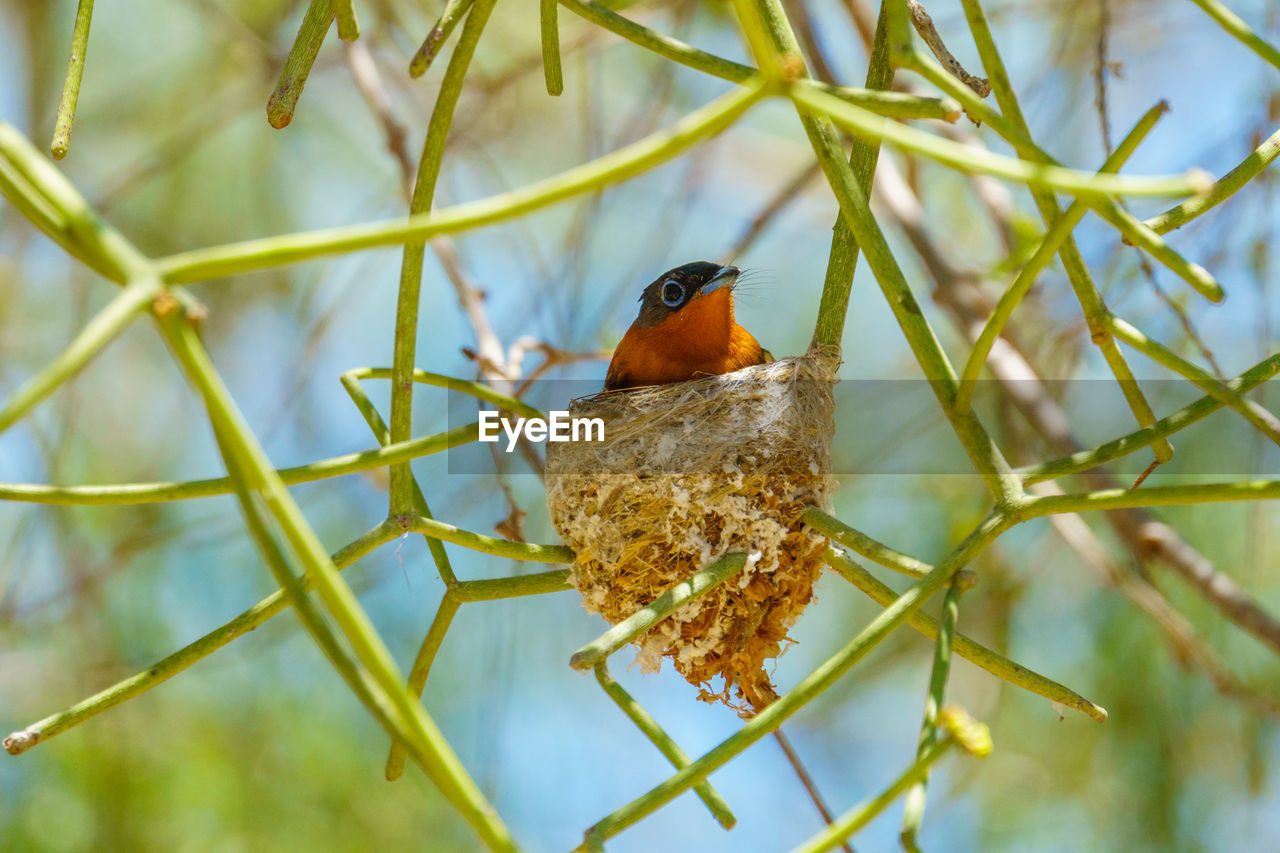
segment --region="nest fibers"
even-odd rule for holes
[[[801,517],[810,505],[826,506],[831,491],[830,448],[833,432],[833,383],[839,355],[817,351],[719,376],[574,400],[570,416],[603,418],[604,441],[547,444],[547,498],[553,524],[577,556],[571,575],[587,609],[616,624],[728,552],[750,553],[745,570],[698,600],[688,603],[636,641],[643,671],[657,672],[665,655],[707,702],[719,700],[747,715],[777,698],[763,664],[781,653],[789,628],[812,598],[826,538],[806,528]],[[717,675],[724,680],[718,693],[710,684]]]

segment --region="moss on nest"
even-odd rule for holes
[[[811,599],[826,539],[803,525],[802,515],[810,505],[826,506],[831,492],[830,447],[833,431],[832,385],[839,355],[827,350],[689,382],[602,394],[573,402],[570,411],[573,417],[599,417],[605,421],[604,441],[548,444],[547,495],[552,522],[577,556],[571,575],[587,609],[617,623],[727,552],[746,552],[753,555],[744,571],[637,639],[637,660],[646,671],[656,671],[665,655],[706,701],[721,701],[748,716],[777,697],[763,664],[782,653],[788,630]]]

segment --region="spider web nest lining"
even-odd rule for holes
[[[834,431],[832,390],[839,353],[832,348],[703,379],[599,395],[572,402],[571,417],[598,417],[605,421],[604,441],[547,444],[547,499],[553,525],[577,555],[570,575],[587,609],[616,624],[728,552],[751,554],[742,575],[681,608],[637,640],[636,662],[647,672],[656,672],[666,656],[707,702],[722,701],[746,716],[777,698],[763,664],[783,652],[788,630],[812,598],[827,539],[806,527],[801,518],[809,506],[827,506],[834,487],[829,452]],[[711,685],[718,675],[723,682],[718,690]]]

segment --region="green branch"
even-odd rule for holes
[[[72,43],[64,86],[58,110],[54,133],[50,149],[53,159],[62,160],[67,153],[79,95],[86,56],[94,4],[94,0],[79,0],[73,32]]]
[[[242,636],[256,629],[290,605],[284,590],[280,589],[228,622],[142,671],[107,688],[67,708],[6,737],[2,745],[11,754],[16,755],[149,690],[168,680]],[[331,555],[336,568],[343,569],[383,544],[403,534],[397,525],[384,522]],[[310,588],[306,577],[300,579],[303,590]]]
[[[933,570],[933,566],[897,551],[885,545],[848,525],[817,507],[809,507],[802,520],[810,527],[851,550],[876,563],[904,575],[917,579],[923,577]]]
[[[955,654],[1008,683],[1068,708],[1076,710],[1099,722],[1106,722],[1107,711],[1069,688],[1009,659],[961,634],[956,634],[952,640]],[[828,549],[825,558],[828,564],[843,577],[883,608],[897,601],[899,595],[847,556],[833,549]],[[933,617],[916,611],[909,616],[907,624],[930,639],[937,639],[940,624]]]
[[[139,483],[92,486],[62,486],[0,483],[0,500],[61,505],[100,505],[152,503],[200,498],[231,493],[235,489],[230,477],[180,482]],[[285,485],[295,485],[374,469],[444,451],[478,440],[479,426],[473,423],[442,433],[417,438],[401,443],[274,471]]]
[[[0,409],[0,433],[4,432],[34,406],[79,372],[104,348],[117,337],[140,315],[150,307],[163,288],[155,277],[147,277],[135,280],[118,293],[41,372],[21,385]]]
[[[280,130],[291,123],[296,107],[321,46],[334,19],[334,0],[311,0],[304,14],[298,33],[287,57],[276,86],[270,97],[266,108],[269,125]]]
[[[1096,447],[1046,462],[1016,470],[1025,485],[1056,479],[1090,469],[1128,455],[1193,424],[1223,407],[1223,400],[1209,394],[1149,426]],[[1236,378],[1225,383],[1225,387],[1235,394],[1243,395],[1280,373],[1280,353],[1264,360]]]
[[[639,637],[670,616],[680,607],[702,597],[728,579],[743,571],[751,561],[746,554],[734,553],[724,555],[690,578],[671,587],[653,601],[622,621],[616,624],[598,638],[575,652],[569,662],[573,668],[581,670],[591,669],[628,643]]]
[[[1087,208],[1079,199],[1070,205],[1065,213],[1053,225],[1043,238],[1035,251],[1000,298],[980,333],[962,370],[955,405],[958,412],[968,412],[975,386],[995,341],[1040,273],[1050,262],[1084,216]],[[1168,109],[1167,104],[1162,101],[1143,116],[1102,165],[1099,172],[1115,172],[1119,169]]]
[[[493,537],[464,530],[450,524],[423,517],[416,517],[408,522],[408,529],[421,534],[480,552],[512,559],[543,563],[572,563],[575,557],[572,550],[564,546],[531,544]]]
[[[1006,516],[998,514],[986,519],[928,575],[902,594],[843,648],[813,671],[788,692],[759,712],[733,735],[695,761],[643,795],[615,811],[588,829],[587,838],[609,839],[650,814],[699,782],[760,739],[778,728],[783,722],[832,685],[917,610],[957,572],[1012,523]]]
[[[1177,229],[1226,200],[1252,180],[1280,155],[1280,129],[1264,141],[1239,164],[1212,184],[1208,192],[1198,197],[1189,199],[1161,214],[1144,221],[1155,233],[1162,234]]]
[[[1061,513],[1163,506],[1190,505],[1203,503],[1263,500],[1280,498],[1280,480],[1230,483],[1217,483],[1102,490],[1084,493],[1072,493],[1027,498],[1017,511],[1016,516],[1019,521]]]
[[[746,84],[759,74],[757,69],[700,50],[668,36],[658,33],[615,12],[594,0],[560,0],[560,4],[587,20],[663,57],[688,67],[731,82]],[[905,119],[934,119],[953,122],[960,116],[959,106],[954,100],[924,97],[889,91],[881,91],[871,85],[863,89],[831,85],[818,81],[806,80],[798,84],[812,87],[881,115]]]
[[[606,693],[668,760],[678,770],[689,765],[690,758],[657,722],[609,673],[606,660],[602,659],[593,667],[597,680]],[[693,787],[695,792],[725,830],[733,829],[736,819],[729,807],[718,792],[706,780]]]
[[[396,221],[349,226],[284,235],[195,250],[155,261],[166,282],[173,283],[200,281],[296,263],[322,256],[394,245],[505,221],[563,200],[630,178],[677,156],[702,141],[723,131],[764,95],[763,83],[756,81],[719,98],[665,130],[554,177],[509,192]]]
[[[1201,9],[1225,30],[1274,67],[1280,70],[1280,51],[1261,38],[1240,18],[1218,0],[1190,0]]]
[[[1116,337],[1154,361],[1185,377],[1198,387],[1239,413],[1276,444],[1280,445],[1280,421],[1270,412],[1255,401],[1240,394],[1202,369],[1189,362],[1118,317],[1107,315],[1105,321],[1108,328]]]
[[[559,40],[558,11],[559,5],[557,0],[540,0],[541,47],[547,93],[557,97],[563,93],[563,79]]]
[[[429,121],[409,206],[409,214],[426,214],[431,210],[448,134],[467,71],[482,33],[492,11],[495,0],[476,0],[471,7],[448,65]],[[394,327],[391,395],[389,425],[391,442],[407,441],[412,432],[413,373],[415,361],[425,243],[416,239],[406,242],[403,251]],[[408,464],[399,464],[390,469],[389,511],[391,515],[408,515],[413,507],[412,473]]]

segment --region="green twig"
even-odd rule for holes
[[[1003,109],[1017,119],[1007,119],[991,108],[928,57],[913,49],[898,58],[902,65],[916,71],[959,100],[970,115],[988,124],[991,129],[1012,145],[1023,160],[1055,166],[1062,165],[1029,137],[1021,112],[1011,91],[1004,95],[1001,89],[993,88]],[[1119,231],[1126,241],[1143,249],[1211,301],[1220,302],[1224,297],[1223,290],[1206,270],[1182,257],[1153,230],[1105,195],[1083,195],[1078,199]],[[1067,239],[1061,252],[1064,264],[1074,282],[1088,282],[1088,274],[1073,240]],[[1210,191],[1212,184],[1206,174],[1194,169],[1188,173],[1199,195],[1189,201],[1195,204]],[[1057,203],[1051,196],[1037,190],[1032,192],[1048,226],[1052,227],[1057,218],[1047,216],[1048,202]]]
[[[1162,234],[1177,229],[1224,201],[1246,185],[1280,155],[1280,130],[1278,130],[1254,150],[1239,164],[1212,184],[1208,192],[1203,195],[1187,200],[1161,214],[1144,221],[1155,233]]]
[[[918,761],[939,741],[938,716],[943,703],[949,674],[953,640],[958,614],[959,598],[963,591],[958,573],[952,580],[943,602],[941,623],[935,645],[935,651],[917,752]],[[927,768],[907,791],[904,804],[903,826],[900,835],[902,846],[911,853],[919,853],[916,838],[925,807],[928,773]]]
[[[558,21],[558,0],[540,0],[541,47],[546,87],[549,94],[558,97],[563,91],[563,80],[560,51]]]
[[[1220,27],[1233,36],[1274,67],[1280,70],[1280,51],[1261,38],[1240,18],[1218,0],[1190,0],[1213,19]]]
[[[1051,480],[1081,472],[1123,457],[1151,444],[1159,438],[1169,436],[1203,419],[1223,406],[1223,401],[1212,395],[1206,395],[1152,425],[1093,448],[1080,451],[1064,457],[1016,470],[1025,485]],[[1266,359],[1224,385],[1231,391],[1241,396],[1280,373],[1280,353]]]
[[[1088,324],[1092,340],[1099,349],[1117,381],[1140,427],[1150,427],[1155,421],[1154,413],[1114,340],[1102,320],[1107,310],[1073,239],[1068,237],[1064,242],[1060,252],[1070,282]],[[1007,122],[1019,137],[1030,139],[1026,122],[999,52],[992,37],[980,0],[961,0],[978,52],[981,57],[995,96]],[[1051,228],[1062,214],[1054,195],[1045,188],[1032,186],[1032,196],[1047,227]],[[1161,462],[1167,462],[1173,455],[1172,445],[1163,437],[1153,444],[1154,457]],[[1045,156],[1037,149],[1019,148],[1018,156],[1043,164]]]
[[[823,830],[795,849],[792,853],[820,853],[831,849],[852,835],[876,817],[910,786],[924,779],[930,767],[954,745],[958,745],[974,756],[983,757],[990,752],[990,736],[985,726],[968,718],[967,714],[954,708],[946,708],[940,716],[944,726],[949,724],[947,736],[933,744],[920,754],[913,765],[879,795],[855,806]],[[963,721],[955,722],[956,717],[962,717]]]
[[[671,587],[652,602],[612,627],[598,638],[575,652],[569,662],[573,668],[581,670],[591,669],[623,646],[644,634],[653,627],[670,616],[681,606],[698,599],[725,581],[741,572],[751,561],[746,554],[734,553],[724,555],[690,578]]]
[[[4,432],[35,405],[80,371],[105,347],[117,337],[140,315],[150,307],[163,288],[156,277],[144,277],[136,280],[121,290],[41,372],[21,385],[0,409],[0,433]]]
[[[958,571],[1006,529],[1012,521],[999,512],[987,518],[928,575],[902,594],[843,648],[813,671],[788,692],[762,710],[734,734],[713,749],[648,792],[610,814],[587,830],[587,837],[610,838],[650,814],[699,782],[757,741],[776,729],[791,716],[828,688],[899,626]]]
[[[842,213],[836,217],[812,343],[816,346],[841,346],[853,281],[859,256],[859,246],[848,221]],[[886,23],[886,6],[882,5],[867,69],[866,86],[868,90],[889,90],[892,86],[895,71],[890,59]],[[849,157],[849,166],[863,198],[869,198],[880,151],[879,140],[856,137],[852,144]]]
[[[808,526],[868,559],[894,571],[918,579],[928,574],[934,567],[924,562],[894,550],[839,520],[817,507],[810,507],[802,518]]]
[[[292,121],[297,103],[300,97],[320,48],[334,19],[334,0],[311,0],[301,22],[299,30],[266,108],[269,124],[276,129],[284,128]]]
[[[504,221],[548,205],[632,177],[681,154],[698,143],[724,130],[764,95],[763,83],[756,81],[720,97],[669,128],[588,163],[523,188],[401,220],[310,231],[190,251],[155,261],[168,283],[199,281],[290,264],[326,255],[400,244]]]
[[[683,65],[732,82],[745,84],[760,73],[757,69],[705,52],[665,35],[656,32],[615,12],[594,0],[560,0],[560,4],[587,20],[659,55]],[[905,119],[932,119],[954,122],[960,115],[959,105],[948,97],[942,99],[878,90],[873,87],[861,88],[837,86],[814,80],[801,80],[795,84],[815,88],[881,115]]]
[[[1172,486],[1144,487],[1140,489],[1114,489],[1027,498],[1014,515],[1019,521],[1062,513],[1163,506],[1192,505],[1202,503],[1280,499],[1280,480],[1267,480],[1230,483],[1207,483]]]
[[[250,476],[249,486],[260,493],[324,603],[374,683],[388,698],[397,716],[403,720],[413,754],[442,793],[493,850],[512,851],[516,848],[508,830],[475,784],[432,719],[408,692],[389,652],[350,589],[340,576],[315,534],[271,466],[265,454],[239,412],[190,325],[180,318],[169,317],[162,320],[161,328],[180,363],[201,394],[223,438]]]
[[[7,751],[16,755],[149,690],[168,680],[242,636],[256,629],[289,606],[289,599],[281,588],[228,622],[142,671],[57,713],[43,719],[5,738],[3,744]],[[332,559],[336,568],[343,569],[379,546],[403,534],[398,526],[384,522],[333,554]],[[310,587],[305,577],[300,580],[304,590]]]
[[[955,634],[952,645],[954,653],[1008,683],[1045,698],[1056,704],[1079,711],[1098,722],[1105,722],[1108,716],[1106,710],[1067,687],[1007,658],[961,634]],[[834,549],[828,549],[825,558],[829,565],[848,581],[883,607],[893,604],[899,595],[847,556]],[[908,619],[906,623],[925,636],[935,640],[939,633],[939,622],[926,614],[916,611]]]
[[[574,551],[564,546],[523,543],[475,533],[458,528],[454,525],[423,517],[417,517],[408,521],[407,529],[434,538],[484,553],[520,560],[543,563],[571,563],[574,559]]]
[[[435,615],[411,666],[407,682],[409,691],[416,697],[421,698],[432,665],[461,603],[451,588],[445,592]],[[395,781],[403,775],[407,754],[404,742],[392,738],[384,770],[385,779]]]
[[[968,174],[985,174],[1048,190],[1061,190],[1080,196],[1120,195],[1138,197],[1160,197],[1193,195],[1205,188],[1205,182],[1193,176],[1124,176],[1090,173],[1058,166],[1019,160],[957,143],[908,126],[898,124],[822,92],[804,87],[793,87],[792,99],[810,108],[824,113],[853,132],[886,142],[904,151],[921,155]]]
[[[1108,313],[1105,318],[1106,327],[1119,339],[1156,362],[1185,377],[1198,387],[1239,413],[1276,444],[1280,445],[1280,420],[1257,402],[1239,393],[1206,371],[1179,356],[1159,342],[1152,339],[1122,319]]]
[[[334,9],[337,22],[337,27],[339,38],[347,42],[353,42],[359,39],[359,24],[351,0],[334,0]]]
[[[979,335],[962,370],[955,403],[956,411],[963,413],[969,411],[973,392],[991,349],[1009,319],[1040,273],[1049,263],[1086,213],[1088,208],[1078,200],[1072,203],[1046,234],[1035,251],[1000,298]],[[1145,113],[1102,165],[1099,172],[1115,172],[1119,169],[1168,109],[1167,104],[1162,101]]]
[[[545,418],[544,413],[516,398],[501,393],[486,384],[435,373],[431,373],[415,368],[412,377],[415,383],[437,387],[469,395],[481,401],[492,403],[500,409],[528,418]],[[392,368],[356,368],[346,371],[343,375],[345,383],[347,377],[353,380],[374,379],[392,379]]]
[[[483,30],[496,0],[476,0],[471,8],[447,68],[429,122],[415,181],[409,209],[410,215],[430,212],[444,153],[445,144],[466,74]],[[403,248],[394,330],[391,398],[389,424],[391,442],[408,440],[412,431],[413,375],[419,319],[419,305],[425,247],[424,241],[407,241]],[[390,468],[390,515],[408,515],[413,509],[412,473],[408,463]]]
[[[94,4],[94,0],[79,0],[73,32],[72,43],[64,86],[58,110],[55,129],[50,149],[53,159],[62,160],[67,153],[82,80]]]
[[[531,596],[572,590],[573,586],[570,580],[570,570],[562,569],[502,578],[459,581],[454,588],[454,593],[460,602],[488,601],[501,599]]]
[[[90,486],[58,486],[31,484],[0,484],[0,500],[62,505],[99,505],[151,503],[200,498],[231,493],[235,490],[231,478],[224,477],[181,482],[137,483]],[[478,440],[478,424],[469,424],[444,433],[416,438],[402,443],[288,468],[276,469],[276,473],[285,485],[304,483],[370,470],[448,450]]]
[[[598,682],[605,691],[641,731],[678,770],[690,764],[690,758],[646,710],[612,677],[607,668],[607,660],[602,659],[593,667]],[[736,823],[736,819],[726,802],[708,781],[704,781],[693,787],[695,792],[724,829],[732,829]]]
[[[440,17],[433,26],[410,62],[409,73],[412,78],[418,78],[425,74],[443,44],[472,6],[474,0],[447,0]]]

